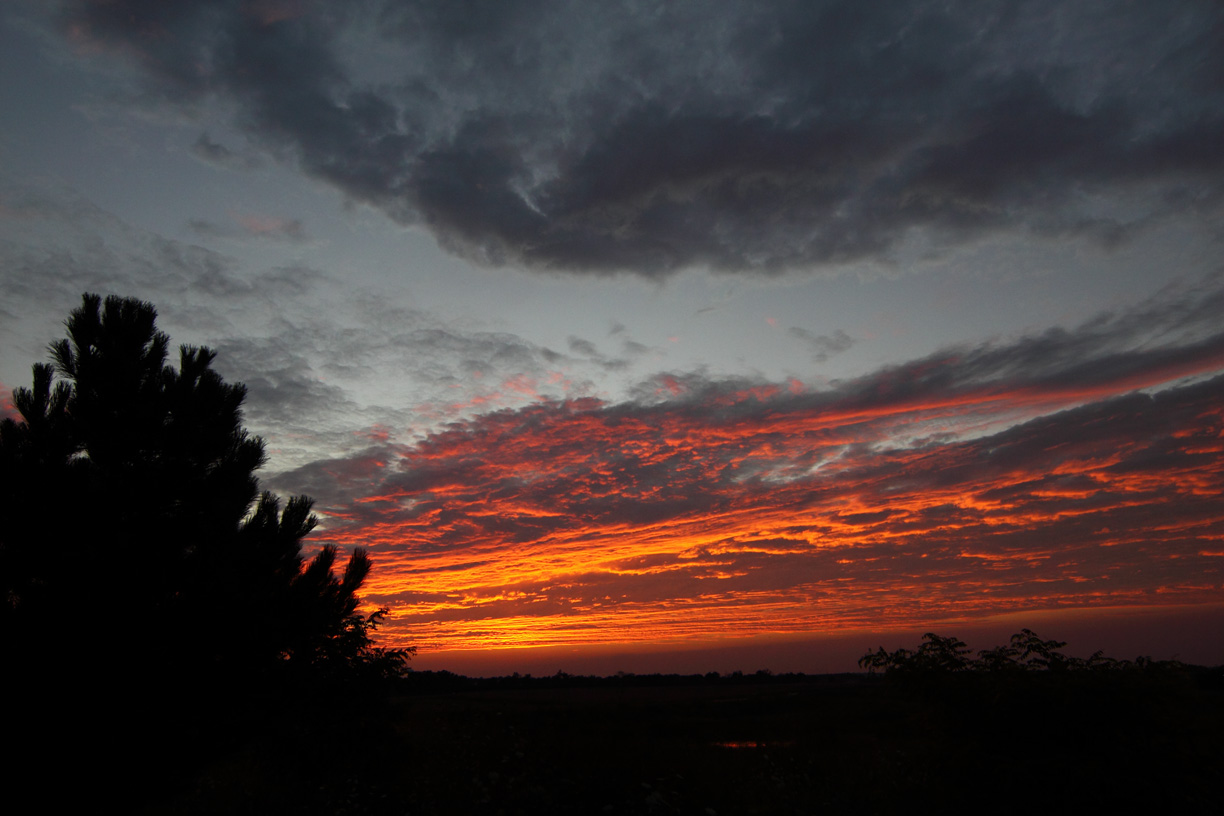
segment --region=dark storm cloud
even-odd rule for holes
[[[396,2],[261,4],[75,0],[64,5],[63,29],[80,42],[135,58],[167,98],[195,103],[217,96],[238,110],[238,124],[277,155],[295,156],[303,170],[401,222],[424,222],[450,250],[481,262],[596,273],[625,270],[658,278],[690,265],[759,273],[895,256],[912,237],[939,251],[999,230],[1084,240],[1108,247],[1166,215],[1194,213],[1215,224],[1224,177],[1224,9],[1209,3],[1031,2],[1026,4],[806,2],[671,4],[536,2]],[[227,161],[225,149],[202,137],[196,154]]]

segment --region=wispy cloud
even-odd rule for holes
[[[231,215],[232,224],[220,224],[204,219],[192,219],[188,225],[196,234],[211,238],[250,238],[298,243],[307,242],[309,238],[300,220],[267,215],[235,213]]]

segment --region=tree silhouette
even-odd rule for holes
[[[923,642],[917,651],[902,649],[889,653],[882,646],[875,652],[869,652],[859,659],[858,664],[872,673],[878,670],[884,671],[919,672],[926,673],[937,672],[941,673],[966,671],[973,668],[969,650],[964,642],[956,638],[940,636],[933,633],[925,633],[923,637]]]
[[[1182,665],[1176,661],[1156,661],[1143,657],[1130,661],[1106,657],[1100,649],[1085,659],[1066,655],[1059,651],[1068,644],[1055,640],[1044,640],[1030,629],[1025,628],[1010,637],[1009,643],[992,649],[979,651],[976,658],[970,658],[970,649],[959,639],[926,633],[918,650],[913,651],[902,648],[890,653],[881,646],[874,652],[869,651],[859,659],[858,665],[873,674],[878,671],[901,676],[922,676],[945,675],[950,672],[968,672],[998,674],[1033,673],[1061,674],[1069,672],[1131,670],[1158,672],[1177,669]]]
[[[335,575],[336,548],[326,545],[307,563],[301,555],[302,539],[316,526],[309,497],[292,497],[283,507],[271,493],[260,494],[255,472],[265,462],[264,443],[241,427],[245,386],[225,383],[211,367],[216,354],[207,348],[181,346],[177,368],[167,364],[169,337],[156,329],[155,307],[139,300],[88,294],[66,322],[67,337],[50,345],[53,364],[34,365],[32,387],[15,389],[12,402],[21,417],[0,422],[0,591],[0,626],[9,664],[36,676],[64,664],[134,677],[224,678],[245,683],[294,676],[361,672],[396,673],[412,650],[374,647],[371,637],[385,610],[362,616],[357,593],[371,566],[365,551],[355,550],[340,576]]]

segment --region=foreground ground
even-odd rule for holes
[[[319,703],[291,718],[277,715],[147,804],[149,813],[548,814],[764,814],[1055,810],[1097,812],[1119,805],[1210,809],[1224,789],[1224,690],[1219,671],[1179,676],[997,680],[961,676],[900,684],[859,676],[809,677],[558,679],[468,683],[424,683],[377,706],[340,699]]]

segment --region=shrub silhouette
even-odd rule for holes
[[[902,675],[937,675],[951,672],[1004,673],[1040,671],[1055,673],[1088,670],[1147,670],[1176,668],[1180,665],[1173,661],[1153,661],[1149,658],[1140,657],[1133,661],[1106,658],[1100,650],[1087,659],[1068,656],[1059,651],[1066,646],[1065,642],[1043,639],[1026,627],[1011,637],[1008,644],[979,652],[976,658],[970,657],[971,651],[963,642],[955,638],[926,633],[918,650],[899,649],[891,653],[882,647],[859,658],[858,665],[873,674],[878,671]]]
[[[265,461],[264,444],[241,427],[242,384],[226,384],[211,366],[216,354],[207,348],[181,347],[177,368],[166,364],[169,337],[157,330],[155,307],[139,300],[88,294],[66,322],[67,337],[50,346],[53,363],[34,365],[32,387],[15,389],[12,402],[21,416],[0,422],[0,591],[0,628],[9,665],[33,678],[74,666],[100,677],[116,673],[150,682],[171,677],[250,683],[301,676],[397,673],[412,650],[376,648],[371,638],[385,610],[366,616],[358,612],[358,591],[371,566],[365,551],[354,551],[339,577],[334,572],[336,548],[326,545],[307,564],[301,555],[302,539],[316,526],[309,497],[297,496],[284,503],[260,489],[254,473]]]

